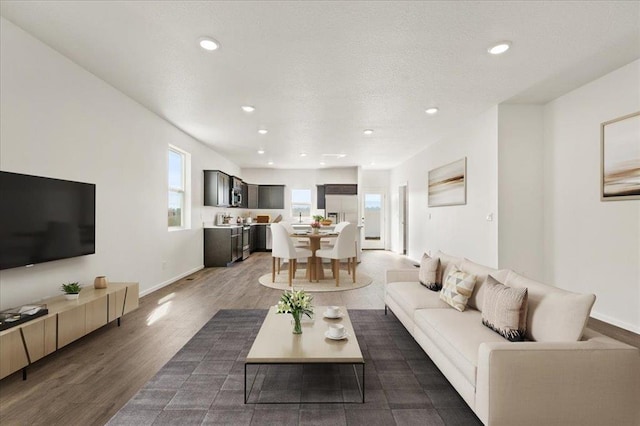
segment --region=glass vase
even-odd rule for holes
[[[294,311],[292,314],[294,321],[293,335],[294,334],[302,334],[301,319],[301,312]]]

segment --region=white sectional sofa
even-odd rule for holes
[[[439,294],[418,283],[419,268],[407,270],[389,270],[386,275],[385,304],[404,325],[485,425],[633,425],[640,426],[640,350],[585,328],[595,296],[572,293],[528,279],[509,270],[497,270],[439,252],[440,266],[438,273],[442,280],[453,267],[476,276],[476,285],[465,311],[459,312],[440,299]],[[509,287],[526,287],[528,291],[528,307],[526,341],[512,343],[482,324],[483,284],[488,274]]]

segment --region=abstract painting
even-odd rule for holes
[[[466,157],[452,163],[439,167],[428,172],[428,207],[459,205],[466,205]]]
[[[601,201],[640,199],[640,111],[601,124]]]

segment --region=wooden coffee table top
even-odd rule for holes
[[[293,317],[289,314],[276,314],[276,306],[270,308],[261,328],[246,359],[246,363],[364,363],[363,357],[350,320],[346,307],[340,306],[343,316],[339,319],[327,319],[322,316],[328,307],[325,306],[314,306],[314,320],[309,320],[305,315],[302,324],[303,334],[293,334]],[[325,337],[325,333],[328,329],[330,324],[343,324],[349,336],[343,340],[332,340]]]

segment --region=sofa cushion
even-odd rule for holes
[[[467,302],[473,291],[476,279],[475,275],[469,274],[454,267],[444,281],[442,289],[440,293],[440,298],[457,310],[461,312],[465,310],[467,305]]]
[[[464,376],[475,388],[478,359],[478,350],[481,343],[488,342],[504,342],[503,338],[481,324],[481,314],[478,310],[469,309],[463,312],[459,312],[453,309],[422,309],[415,312],[415,327],[418,328],[432,340],[446,357]]]
[[[490,274],[497,278],[498,270],[474,262],[465,258],[460,265],[461,270],[476,276],[476,284],[472,294],[468,302],[468,306],[481,311],[483,310],[484,292],[483,286],[488,275]],[[506,271],[503,278],[506,278]]]
[[[482,323],[502,336],[509,341],[523,341],[525,336],[527,313],[527,288],[514,288],[503,285],[489,274],[484,284],[485,288],[482,316]]]
[[[419,280],[421,284],[430,290],[435,291],[439,291],[443,285],[437,279],[437,275],[438,269],[440,262],[439,258],[432,258],[425,253],[422,257],[420,264],[419,275]]]
[[[387,296],[393,299],[405,312],[411,318],[413,318],[415,310],[425,308],[450,308],[448,304],[440,300],[439,293],[428,290],[418,282],[394,282],[386,285],[386,290]]]
[[[463,258],[456,257],[452,256],[446,254],[441,251],[439,251],[432,257],[436,257],[440,259],[440,267],[438,271],[438,282],[444,285],[444,280],[447,276],[450,271],[454,266],[460,269],[461,263],[462,265]]]
[[[595,294],[580,294],[571,292],[555,287],[546,285],[513,272],[509,271],[504,283],[508,286],[528,289],[528,307],[526,337],[531,340],[543,342],[562,341],[577,341],[581,339],[585,327],[592,307],[595,301]]]

